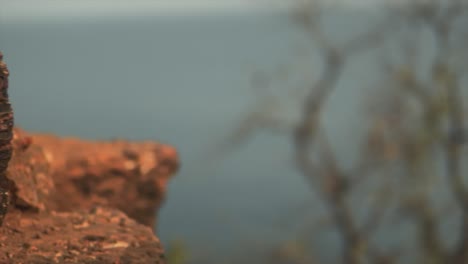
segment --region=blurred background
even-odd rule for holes
[[[175,1],[0,1],[0,48],[11,71],[10,84],[16,124],[27,130],[94,139],[157,140],[178,147],[182,169],[170,183],[169,196],[159,216],[158,233],[164,244],[171,264],[196,263],[468,263],[468,192],[465,174],[467,157],[466,141],[467,79],[468,5],[464,0],[429,1],[408,0],[340,1],[250,1],[234,0],[212,1],[193,0]]]

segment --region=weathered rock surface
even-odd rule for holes
[[[88,212],[84,211],[65,213],[44,213],[22,212],[18,210],[14,210],[7,215],[5,224],[0,230],[0,263],[29,264],[78,263],[99,264],[104,263],[121,264],[146,263],[151,264],[164,263],[163,250],[158,239],[153,234],[150,228],[137,223],[119,211],[97,207]]]
[[[15,190],[14,203],[16,207],[33,209],[37,211],[44,211],[49,210],[54,203],[52,196],[56,190],[54,182],[50,172],[50,165],[44,154],[43,147],[36,144],[32,144],[31,137],[27,136],[26,133],[19,129],[14,129],[12,144],[13,148],[13,154],[7,169],[7,176],[14,184]]]
[[[177,168],[177,153],[172,147],[153,142],[134,143],[123,141],[95,142],[85,141],[71,138],[65,139],[49,135],[28,134],[19,129],[15,129],[13,141],[13,155],[7,171],[8,178],[13,182],[13,202],[3,225],[0,229],[0,263],[165,263],[162,248],[152,229],[156,218],[157,211],[165,196],[167,181]]]
[[[86,141],[74,138],[61,138],[49,135],[33,134],[31,138],[34,145],[41,146],[46,159],[50,167],[50,172],[56,187],[53,200],[55,204],[51,205],[51,209],[62,211],[68,211],[80,208],[85,209],[97,205],[104,205],[119,209],[124,212],[130,217],[145,225],[153,227],[155,223],[157,211],[165,196],[167,181],[178,168],[177,154],[174,148],[154,142],[143,142],[135,143],[119,140],[104,142],[98,142]]]

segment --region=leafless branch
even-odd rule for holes
[[[318,170],[309,157],[310,151],[310,146],[315,138],[316,133],[319,126],[320,112],[323,105],[335,86],[335,84],[338,80],[343,63],[333,51],[327,50],[325,61],[325,68],[320,79],[311,90],[308,95],[303,106],[302,117],[295,130],[293,139],[295,148],[295,159],[300,170],[308,177],[312,177],[317,174]]]
[[[296,14],[296,18],[310,35],[320,53],[323,67],[318,79],[307,92],[302,105],[300,120],[291,126],[265,114],[261,109],[266,106],[259,103],[259,108],[241,122],[238,128],[228,140],[228,148],[243,142],[259,129],[289,134],[293,143],[295,165],[316,193],[322,198],[335,225],[344,243],[343,263],[359,264],[368,259],[377,259],[377,250],[368,244],[371,236],[383,221],[390,203],[395,196],[391,187],[385,184],[381,191],[381,197],[372,204],[361,229],[353,216],[351,207],[346,201],[347,194],[354,190],[355,184],[378,170],[385,175],[386,171],[381,164],[388,164],[384,157],[372,157],[371,153],[365,154],[353,170],[347,172],[341,168],[331,145],[321,127],[321,111],[336,88],[342,73],[352,57],[379,46],[395,32],[401,24],[411,24],[410,33],[425,26],[431,29],[435,37],[437,44],[432,75],[436,78],[426,81],[416,73],[417,61],[412,61],[420,54],[415,54],[420,44],[414,41],[417,37],[409,35],[410,49],[399,47],[404,56],[410,57],[408,64],[386,64],[384,72],[403,98],[409,96],[417,98],[422,111],[421,118],[414,127],[408,128],[397,122],[391,142],[397,145],[400,164],[408,170],[404,175],[411,184],[426,184],[427,172],[420,169],[425,166],[424,162],[432,162],[429,151],[435,146],[444,145],[447,177],[452,191],[464,212],[460,243],[454,252],[447,252],[438,233],[438,219],[433,212],[433,205],[427,189],[415,190],[407,200],[401,201],[402,205],[408,207],[418,233],[420,244],[426,257],[431,257],[438,263],[468,263],[468,190],[464,183],[461,168],[461,146],[466,140],[462,96],[456,75],[448,65],[447,58],[450,53],[450,38],[452,21],[463,12],[461,6],[462,0],[454,0],[454,4],[441,11],[441,6],[436,1],[407,10],[393,11],[393,16],[379,24],[373,29],[348,41],[342,45],[336,45],[329,39],[320,22],[321,11],[318,7],[304,6]],[[444,140],[442,135],[444,126],[447,116],[449,135]],[[447,110],[438,108],[441,98],[446,99]],[[257,77],[260,88],[269,84],[262,77]],[[396,113],[402,120],[406,118],[404,109]],[[400,108],[400,104],[394,103],[391,107]],[[384,152],[387,145],[377,151]]]

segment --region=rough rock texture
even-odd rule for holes
[[[31,264],[69,263],[85,263],[92,264],[111,263],[115,264],[134,263],[164,263],[163,250],[158,239],[153,234],[151,229],[135,222],[119,211],[97,207],[88,212],[82,211],[67,213],[22,213],[18,210],[14,210],[7,215],[5,224],[0,230],[0,263]]]
[[[6,177],[6,170],[12,155],[12,147],[11,143],[13,132],[14,119],[11,105],[9,101],[9,95],[8,91],[9,81],[9,71],[3,59],[3,55],[0,51],[0,227],[2,224],[5,216],[8,210],[8,206],[10,202],[11,194],[10,190],[12,185],[11,181]]]
[[[155,226],[157,210],[165,197],[167,180],[178,169],[177,154],[173,147],[153,142],[146,142],[132,143],[120,140],[105,142],[97,142],[85,141],[74,138],[61,138],[49,135],[42,135],[36,134],[31,136],[35,145],[41,146],[50,167],[53,180],[56,186],[56,191],[53,195],[55,203],[51,208],[60,211],[68,211],[80,208],[85,209],[95,205],[104,205],[119,209],[138,222],[148,226]]]
[[[42,147],[36,144],[32,144],[31,138],[18,128],[14,130],[12,145],[13,147],[13,155],[8,167],[7,174],[8,178],[14,182],[15,189],[14,204],[18,207],[34,209],[38,211],[50,210],[53,203],[52,196],[56,190],[55,185],[50,172],[50,165],[45,156]]]
[[[177,168],[177,155],[174,148],[153,142],[132,143],[123,141],[97,142],[82,141],[77,139],[63,139],[48,135],[30,135],[19,129],[15,129],[12,145],[14,152],[7,171],[8,178],[13,182],[13,201],[4,223],[0,230],[0,263],[164,263],[163,251],[159,241],[154,235],[152,229],[157,211],[164,198],[167,181]]]

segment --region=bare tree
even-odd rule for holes
[[[399,254],[404,254],[405,248],[400,248],[395,251],[383,250],[375,240],[377,230],[400,228],[385,221],[389,217],[408,220],[414,227],[419,252],[411,252],[422,263],[468,263],[468,193],[462,165],[467,159],[464,147],[466,140],[466,101],[468,89],[463,90],[463,75],[468,67],[467,47],[468,39],[468,4],[461,1],[389,1],[381,3],[385,14],[374,28],[343,43],[332,41],[321,23],[327,12],[318,2],[310,0],[299,3],[292,17],[306,32],[321,55],[322,70],[319,78],[309,87],[302,103],[300,119],[295,124],[285,123],[270,116],[263,103],[256,106],[258,110],[252,112],[226,142],[227,148],[241,142],[259,129],[277,131],[291,138],[294,149],[294,163],[311,187],[323,199],[331,219],[342,240],[342,263],[399,263]],[[353,66],[353,59],[372,50],[380,55],[381,73],[380,91],[384,92],[376,103],[377,107],[373,113],[360,158],[352,169],[343,168],[337,158],[329,138],[322,125],[322,110],[346,69]],[[381,183],[372,187],[380,194],[366,208],[367,216],[358,221],[352,205],[347,198],[357,192],[357,186],[363,182],[377,177]],[[460,223],[459,238],[453,246],[447,244],[440,229],[445,219],[459,216]],[[421,32],[429,32],[433,40],[435,52],[429,60],[420,51],[425,43],[421,43]],[[438,194],[442,190],[447,190],[455,200],[439,199]],[[391,217],[388,212],[392,203],[398,206]],[[388,47],[393,47],[393,54],[385,53]],[[438,170],[439,164],[444,164],[444,170]],[[434,184],[437,179],[445,181]],[[443,206],[436,205],[445,202]]]

